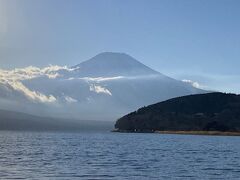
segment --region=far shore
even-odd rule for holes
[[[166,134],[175,134],[190,135],[211,135],[226,136],[240,136],[240,132],[231,132],[225,131],[227,132],[217,131],[156,131],[153,133]]]
[[[112,130],[112,132],[127,133],[150,133],[167,134],[171,134],[188,135],[206,135],[223,136],[240,136],[240,132],[234,132],[224,131],[226,132],[220,131],[134,131],[122,130],[118,130],[114,129],[116,130]]]

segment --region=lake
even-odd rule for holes
[[[239,179],[240,175],[240,137],[183,135],[151,134],[143,134],[99,132],[80,132],[76,133],[60,132],[28,132],[0,131],[0,178],[5,179],[19,179],[23,178],[32,179],[101,179],[105,180],[110,179],[174,179]]]

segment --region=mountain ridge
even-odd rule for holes
[[[0,109],[0,130],[16,130],[23,131],[21,130],[27,131],[25,130],[32,131],[80,131],[89,130],[106,131],[110,130],[113,126],[112,122],[100,121],[82,120],[51,118],[53,117],[46,117],[38,116],[21,112],[5,110],[4,109]]]
[[[174,98],[154,104],[141,108],[136,111],[130,113],[117,120],[115,127],[118,131],[141,132],[149,131],[147,132],[162,131],[219,131],[240,132],[240,95],[215,92],[216,93],[211,93],[185,96]]]
[[[56,66],[52,66],[44,68],[30,67],[8,71],[1,71],[0,84],[0,108],[24,112],[36,115],[46,114],[46,116],[97,120],[100,119],[113,121],[125,114],[132,111],[137,108],[175,97],[185,95],[203,93],[207,91],[195,88],[189,84],[174,79],[164,75],[146,66],[130,56],[122,53],[108,53],[99,54],[91,59],[71,68]]]

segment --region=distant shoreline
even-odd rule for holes
[[[182,135],[180,134],[185,135],[211,135],[226,136],[240,136],[240,132],[231,132],[225,131],[227,132],[219,131],[156,131],[153,133],[166,134],[178,134]]]
[[[110,132],[127,133],[151,133],[166,134],[170,134],[187,135],[208,135],[212,136],[210,135],[217,136],[240,136],[240,132],[234,132],[224,131],[226,132],[220,131],[136,131],[120,130],[115,130],[117,129],[113,130]]]

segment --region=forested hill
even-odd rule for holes
[[[115,126],[116,130],[123,131],[135,131],[139,132],[154,131],[227,131],[240,132],[240,95],[233,94],[219,93],[208,93],[206,94],[192,95],[175,98],[146,107],[144,107],[121,118],[116,122]]]

